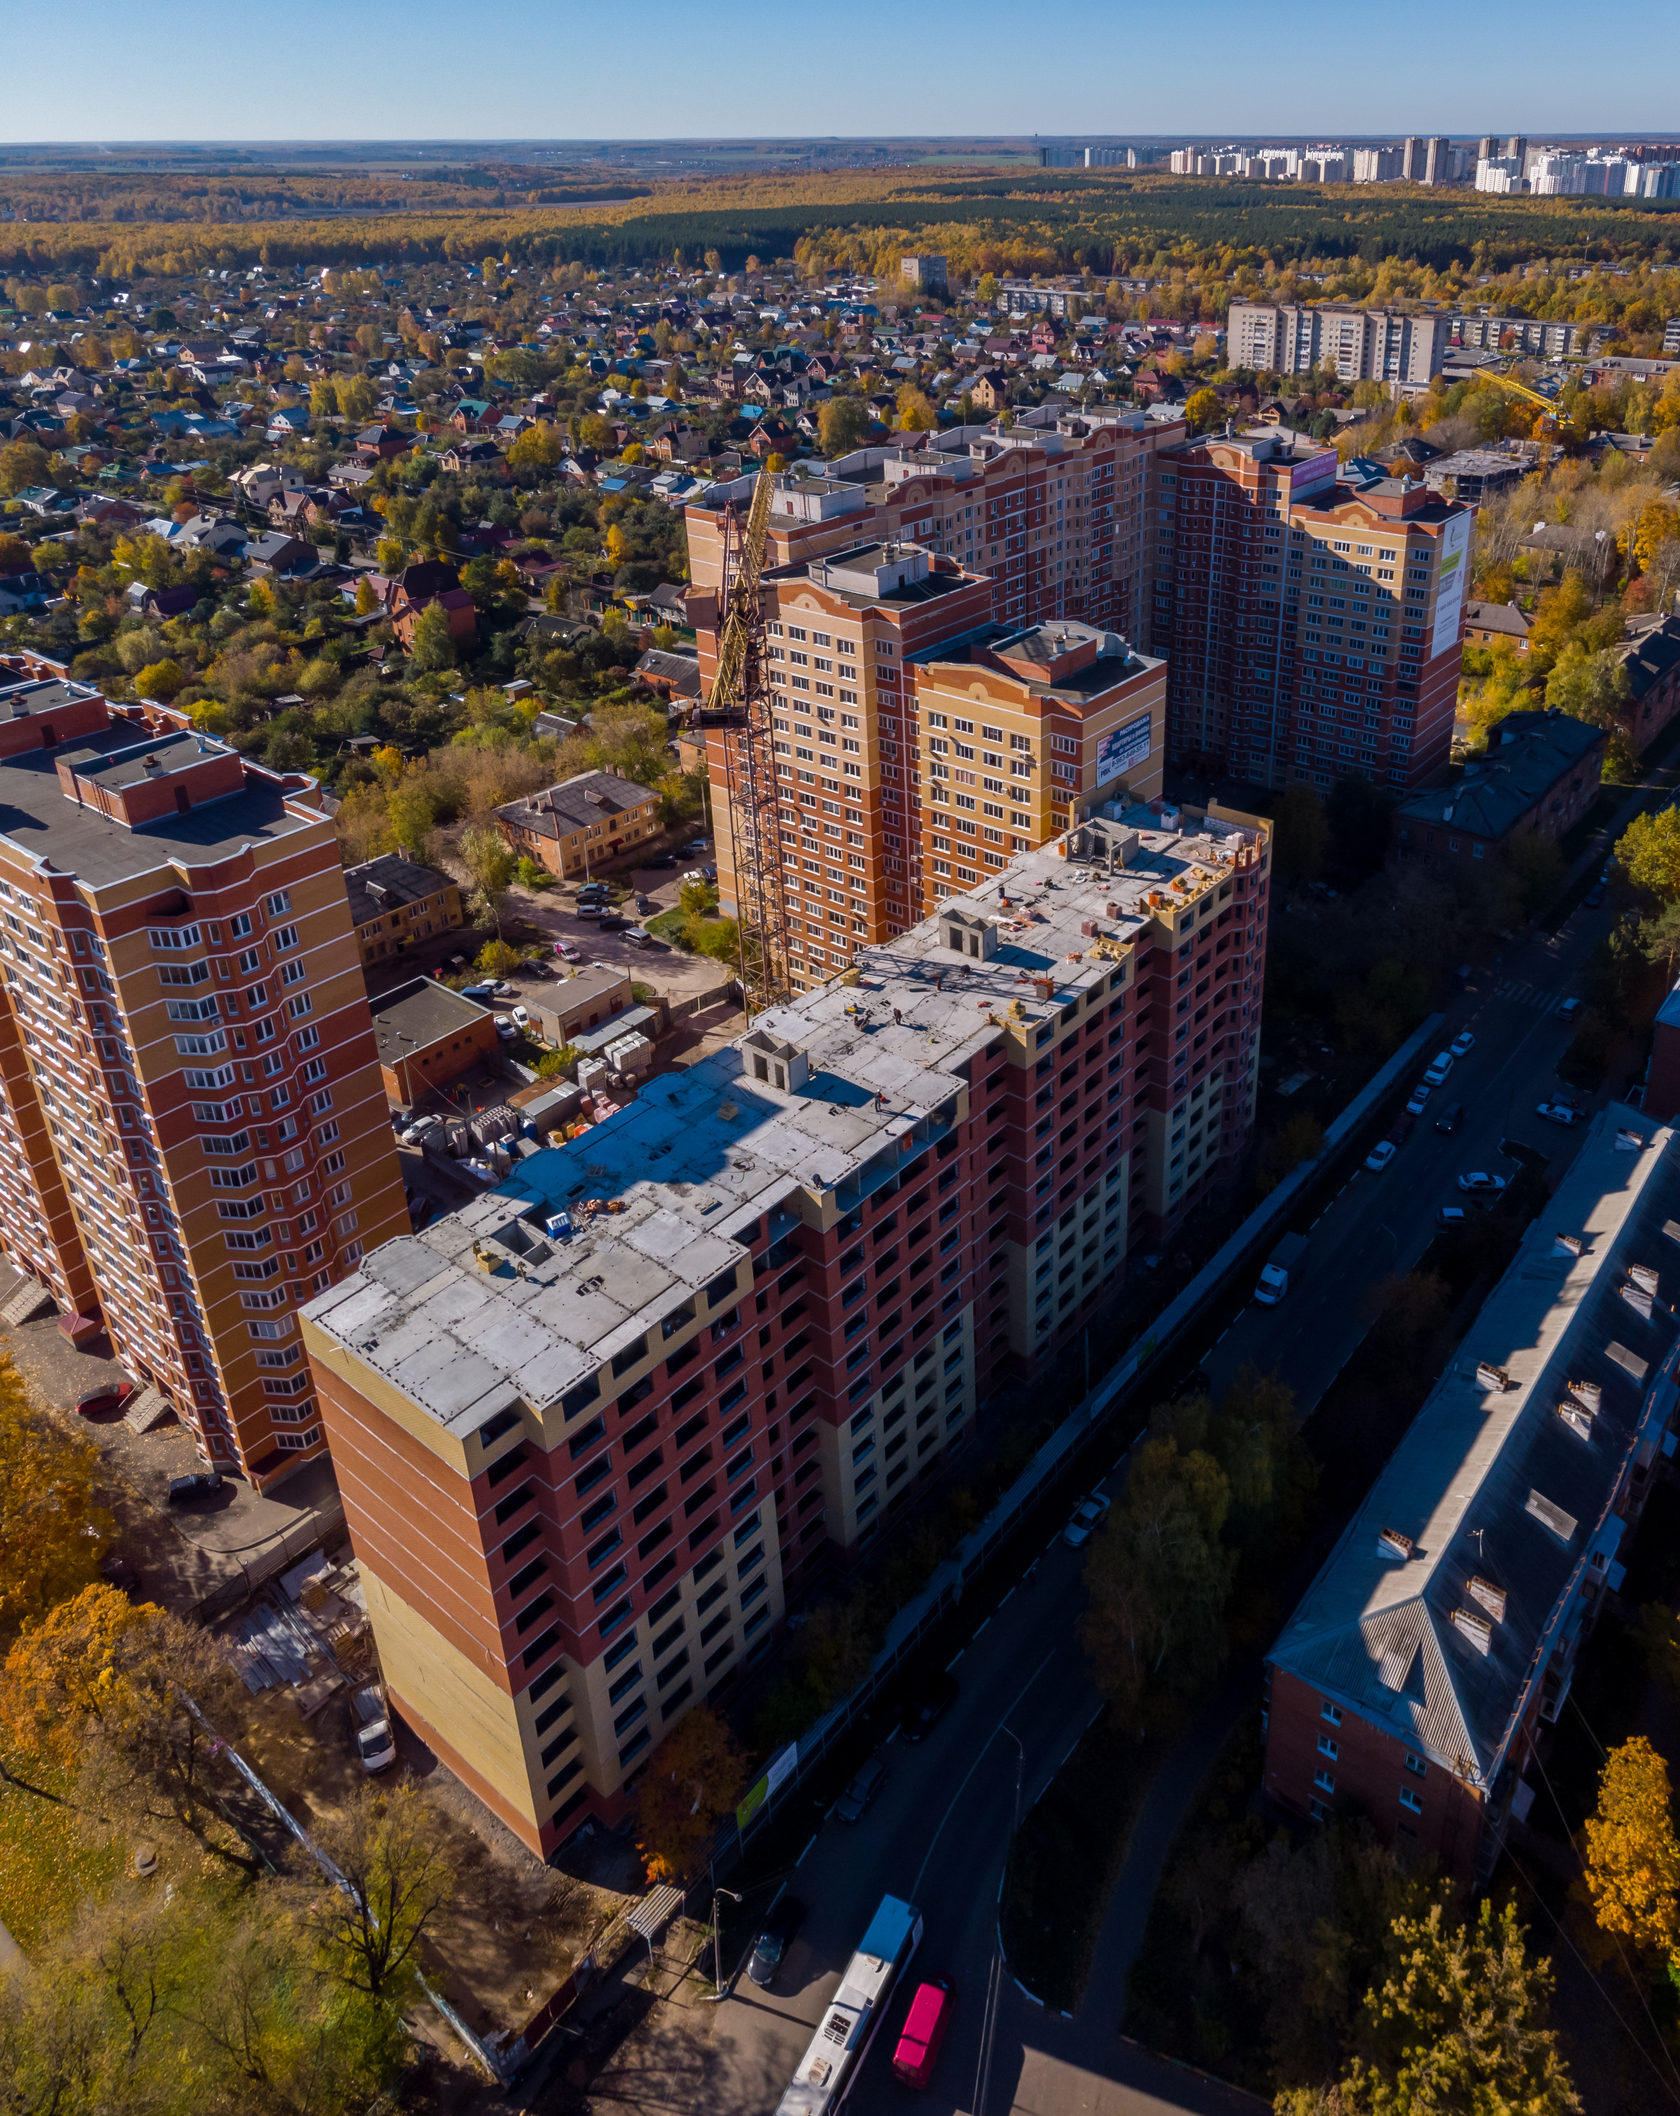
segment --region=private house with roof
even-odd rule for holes
[[[556,876],[578,875],[659,834],[660,801],[657,792],[609,771],[589,771],[495,810],[495,821],[517,853],[528,855]]]
[[[1624,1573],[1622,1554],[1663,1457],[1674,1452],[1676,1322],[1671,1305],[1680,1289],[1680,1152],[1675,1133],[1616,1105],[1596,1117],[1576,1161],[1273,1648],[1267,1667],[1264,1791],[1303,1819],[1361,1812],[1397,1849],[1435,1856],[1452,1875],[1483,1880],[1492,1870],[1512,1819],[1523,1820],[1539,1786],[1532,1759],[1568,1698],[1582,1644]]]
[[[404,953],[411,942],[461,926],[463,918],[459,887],[450,876],[413,859],[397,851],[347,869],[344,879],[363,966]]]

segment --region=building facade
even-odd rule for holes
[[[463,919],[459,888],[453,878],[398,851],[345,870],[345,883],[363,967],[402,955],[412,943],[461,926]]]
[[[1417,858],[1448,868],[1495,860],[1526,838],[1559,839],[1593,807],[1601,782],[1607,742],[1607,731],[1555,710],[1512,713],[1494,726],[1486,755],[1469,761],[1444,784],[1415,793],[1394,811],[1392,840],[1397,858]]]
[[[1173,1222],[1242,1146],[1252,1115],[1270,864],[1264,823],[1155,804],[1088,821],[857,960],[856,972],[768,1011],[730,1048],[648,1083],[637,1100],[575,1142],[528,1156],[498,1191],[378,1251],[310,1307],[305,1329],[385,1675],[395,1706],[523,1841],[545,1856],[587,1817],[617,1818],[647,1754],[679,1718],[767,1650],[787,1597],[827,1543],[853,1549],[890,1530],[972,1431],[976,1405],[1008,1370],[1029,1375],[1080,1331],[1134,1242]]]
[[[1440,371],[1448,343],[1447,319],[1439,314],[1329,306],[1232,302],[1226,319],[1231,366],[1262,373],[1305,374],[1324,367],[1332,367],[1343,382],[1374,380],[1424,386]]]
[[[496,809],[495,822],[514,850],[564,880],[588,876],[595,867],[649,842],[660,833],[660,798],[656,791],[610,771],[590,771]]]
[[[86,686],[28,676],[0,690],[0,779],[8,812],[0,841],[0,961],[6,1000],[0,1011],[0,1246],[73,1317],[102,1321],[125,1368],[175,1407],[208,1461],[264,1487],[325,1449],[295,1311],[408,1224],[335,836],[312,779],[266,771],[163,711],[114,708]]]
[[[1457,1879],[1486,1880],[1511,1825],[1545,1789],[1531,1763],[1567,1702],[1582,1646],[1606,1598],[1622,1585],[1625,1543],[1675,1439],[1674,1213],[1680,1208],[1680,1155],[1675,1135],[1625,1107],[1600,1111],[1571,1168],[1274,1647],[1268,1660],[1264,1784],[1268,1796],[1302,1819],[1362,1813],[1385,1842],[1435,1859]]]
[[[1167,753],[1177,761],[1279,787],[1295,779],[1322,786],[1354,773],[1400,789],[1428,784],[1447,768],[1461,654],[1460,625],[1474,512],[1402,477],[1342,483],[1334,451],[1280,430],[1183,444],[1160,465],[1151,651],[1168,662]]]

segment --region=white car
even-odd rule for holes
[[[1542,1118],[1566,1127],[1572,1126],[1581,1119],[1583,1113],[1571,1105],[1561,1102],[1545,1102],[1537,1106],[1537,1114]]]
[[[1457,1186],[1461,1192],[1472,1195],[1495,1196],[1502,1194],[1508,1188],[1508,1180],[1503,1176],[1485,1171],[1472,1171],[1460,1175],[1457,1179]]]
[[[1366,1169],[1376,1173],[1386,1169],[1398,1150],[1392,1140],[1384,1139],[1377,1144],[1367,1156],[1365,1162]]]
[[[520,1030],[528,1029],[530,1025],[530,1016],[527,1008],[522,1005],[515,1005],[510,1010],[510,1018],[513,1024]]]
[[[520,1032],[507,1015],[498,1014],[493,1016],[493,1022],[497,1036],[505,1042],[517,1040]]]
[[[1429,1067],[1425,1069],[1424,1080],[1431,1088],[1443,1085],[1451,1072],[1454,1062],[1452,1051],[1443,1050],[1437,1054]]]
[[[1089,1495],[1079,1503],[1063,1533],[1063,1541],[1069,1548],[1080,1548],[1104,1523],[1110,1510],[1111,1500],[1100,1492]]]
[[[1406,1106],[1407,1113],[1415,1117],[1422,1114],[1431,1092],[1428,1086],[1421,1084],[1415,1088],[1411,1097]]]
[[[1450,1045],[1450,1054],[1455,1060],[1464,1058],[1475,1046],[1476,1039],[1470,1031],[1464,1030]]]

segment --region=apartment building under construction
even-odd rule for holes
[[[0,1247],[60,1308],[76,1336],[104,1327],[123,1365],[191,1428],[207,1461],[267,1485],[326,1447],[295,1317],[298,1307],[408,1225],[336,840],[310,778],[267,771],[159,710],[118,708],[49,664],[15,660],[0,668]]]
[[[1135,1242],[1156,1240],[1240,1152],[1252,1121],[1270,866],[1268,826],[1250,818],[1135,801],[1121,788],[1102,814],[984,878],[697,1064],[650,1081],[636,1101],[576,1140],[528,1156],[497,1191],[375,1251],[305,1310],[304,1332],[387,1681],[397,1709],[523,1841],[545,1856],[589,1816],[614,1820],[664,1733],[768,1650],[787,1600],[828,1545],[856,1548],[891,1530],[973,1433],[976,1408],[1006,1374],[1034,1374],[1081,1330]]]

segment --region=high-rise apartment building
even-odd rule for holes
[[[1404,479],[1342,480],[1334,451],[1282,430],[1185,444],[1161,465],[1156,586],[1150,648],[1168,662],[1168,753],[1176,759],[1277,787],[1297,779],[1321,785],[1354,773],[1399,789],[1428,784],[1448,765],[1461,653],[1459,632],[1475,511]]]
[[[295,1310],[408,1224],[334,831],[307,776],[266,771],[158,709],[125,709],[39,665],[13,664],[0,675],[0,1246],[73,1316],[103,1324],[124,1367],[173,1405],[211,1463],[265,1486],[325,1447]]]
[[[911,803],[921,826],[917,837],[922,902],[927,908],[999,871],[1009,859],[1066,832],[1077,820],[1119,798],[1129,806],[1154,799],[1161,792],[1167,681],[1163,663],[1139,654],[1122,637],[1081,624],[1056,621],[1024,629],[991,625],[920,651],[909,665],[907,746],[915,776]]]
[[[1428,185],[1441,185],[1451,182],[1456,172],[1451,140],[1445,136],[1434,136],[1424,142],[1425,156],[1420,181]]]
[[[524,1842],[545,1856],[590,1815],[616,1819],[645,1757],[683,1715],[766,1651],[789,1594],[828,1543],[852,1549],[892,1529],[973,1427],[976,1406],[1006,1370],[1028,1375],[1076,1335],[1136,1238],[1157,1238],[1241,1148],[1251,1124],[1266,932],[1270,836],[1254,819],[1151,804],[1092,819],[856,959],[853,973],[769,1011],[731,1047],[647,1085],[639,1099],[577,1141],[529,1156],[499,1190],[370,1255],[306,1311],[304,1329],[385,1675],[395,1707]]]
[[[1425,386],[1440,370],[1449,344],[1445,320],[1439,315],[1390,310],[1371,311],[1337,306],[1281,305],[1233,302],[1226,317],[1230,364],[1260,373],[1304,374],[1327,365],[1344,381],[1375,380]]]
[[[905,727],[904,658],[992,622],[1018,633],[1055,619],[1118,635],[1143,612],[1153,558],[1144,532],[1148,464],[1185,432],[1182,422],[1106,413],[1008,430],[975,427],[927,438],[925,446],[862,450],[813,476],[777,475],[767,544],[765,602],[779,745],[784,870],[794,881],[806,960],[793,967],[795,989],[833,973],[842,920],[852,946],[884,938],[921,913],[926,900],[914,731]],[[724,506],[745,507],[752,483],[744,479],[688,508],[691,600],[705,682],[715,669],[716,628],[727,563]],[[722,904],[736,904],[727,747],[739,734],[714,733],[707,744]],[[990,871],[1026,838],[990,816],[976,816],[984,856],[975,872]],[[826,875],[818,918],[814,864],[844,850],[845,883]],[[1083,751],[1077,762],[1082,786],[1092,784]]]

